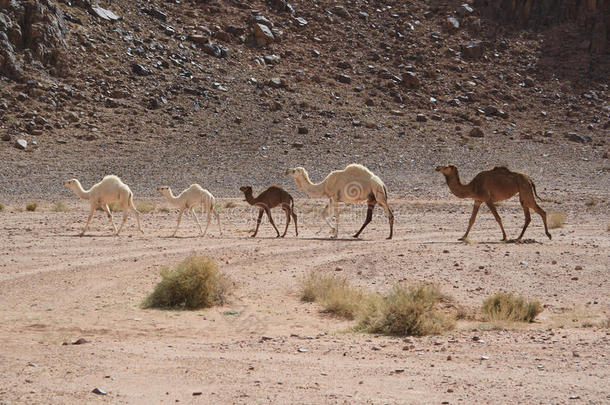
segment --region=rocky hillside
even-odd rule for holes
[[[124,177],[141,194],[154,194],[153,185],[164,182],[179,186],[198,181],[225,195],[236,195],[240,183],[286,182],[281,169],[297,164],[309,167],[315,180],[329,170],[357,160],[384,174],[391,188],[406,194],[429,187],[434,164],[451,160],[464,166],[468,174],[487,165],[507,164],[546,178],[542,184],[566,187],[574,182],[567,175],[577,169],[577,181],[594,186],[604,178],[591,180],[587,172],[606,174],[610,125],[608,1],[503,2],[481,1],[340,1],[160,1],[5,1],[0,1],[0,136],[0,195],[60,193],[59,180],[78,175],[88,184],[110,171]],[[555,182],[547,176],[560,174]],[[560,8],[544,8],[552,3]]]

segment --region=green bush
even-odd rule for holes
[[[502,293],[498,293],[484,300],[481,309],[482,313],[486,321],[501,321],[524,322],[532,322],[543,309],[540,302],[527,300],[521,297],[516,297],[512,294]]]
[[[167,267],[162,268],[161,273],[162,280],[157,285],[154,290],[144,301],[142,306],[146,308],[179,309],[194,309],[211,307],[215,305],[221,305],[226,302],[228,292],[230,284],[228,278],[219,271],[216,264],[210,258],[199,256],[194,256],[188,258],[171,269]]]

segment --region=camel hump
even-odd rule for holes
[[[492,169],[495,171],[506,172],[510,172],[510,170],[505,166],[496,166]]]

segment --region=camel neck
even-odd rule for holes
[[[307,172],[305,172],[302,178],[295,179],[298,187],[305,191],[309,196],[316,197],[325,196],[324,189],[324,182],[318,183],[312,183],[309,177]]]
[[[90,198],[90,194],[91,190],[84,190],[80,182],[76,181],[75,186],[73,190],[78,197],[84,200],[88,200]]]
[[[245,198],[245,199],[250,205],[254,205],[256,202],[254,198],[251,190],[249,191],[244,192]]]
[[[452,193],[456,196],[460,198],[465,198],[470,197],[471,193],[471,188],[469,185],[465,185],[461,183],[458,171],[456,174],[451,176],[445,176],[449,188]]]
[[[170,188],[169,187],[166,193],[164,193],[164,195],[169,202],[173,204],[176,204],[178,201],[178,197],[175,196]]]

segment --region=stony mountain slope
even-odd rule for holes
[[[329,170],[357,161],[379,173],[397,197],[416,198],[422,195],[447,195],[433,166],[449,161],[462,165],[465,178],[490,165],[505,164],[530,173],[548,192],[608,191],[610,111],[608,81],[609,51],[602,34],[609,7],[602,1],[595,13],[581,7],[539,22],[541,8],[525,16],[523,10],[513,10],[512,20],[498,21],[498,3],[478,1],[463,5],[458,1],[239,1],[100,1],[97,7],[86,1],[31,1],[39,7],[17,11],[16,2],[0,2],[0,38],[13,47],[11,56],[3,46],[1,91],[0,196],[64,194],[60,181],[78,175],[86,185],[111,172],[123,177],[139,195],[154,195],[154,186],[166,182],[178,188],[198,181],[222,196],[235,196],[242,182],[260,186],[273,182],[292,186],[283,175],[283,168],[299,164],[309,168],[315,181]],[[15,40],[15,34],[20,23],[23,35]],[[24,151],[16,141],[28,141]]]

